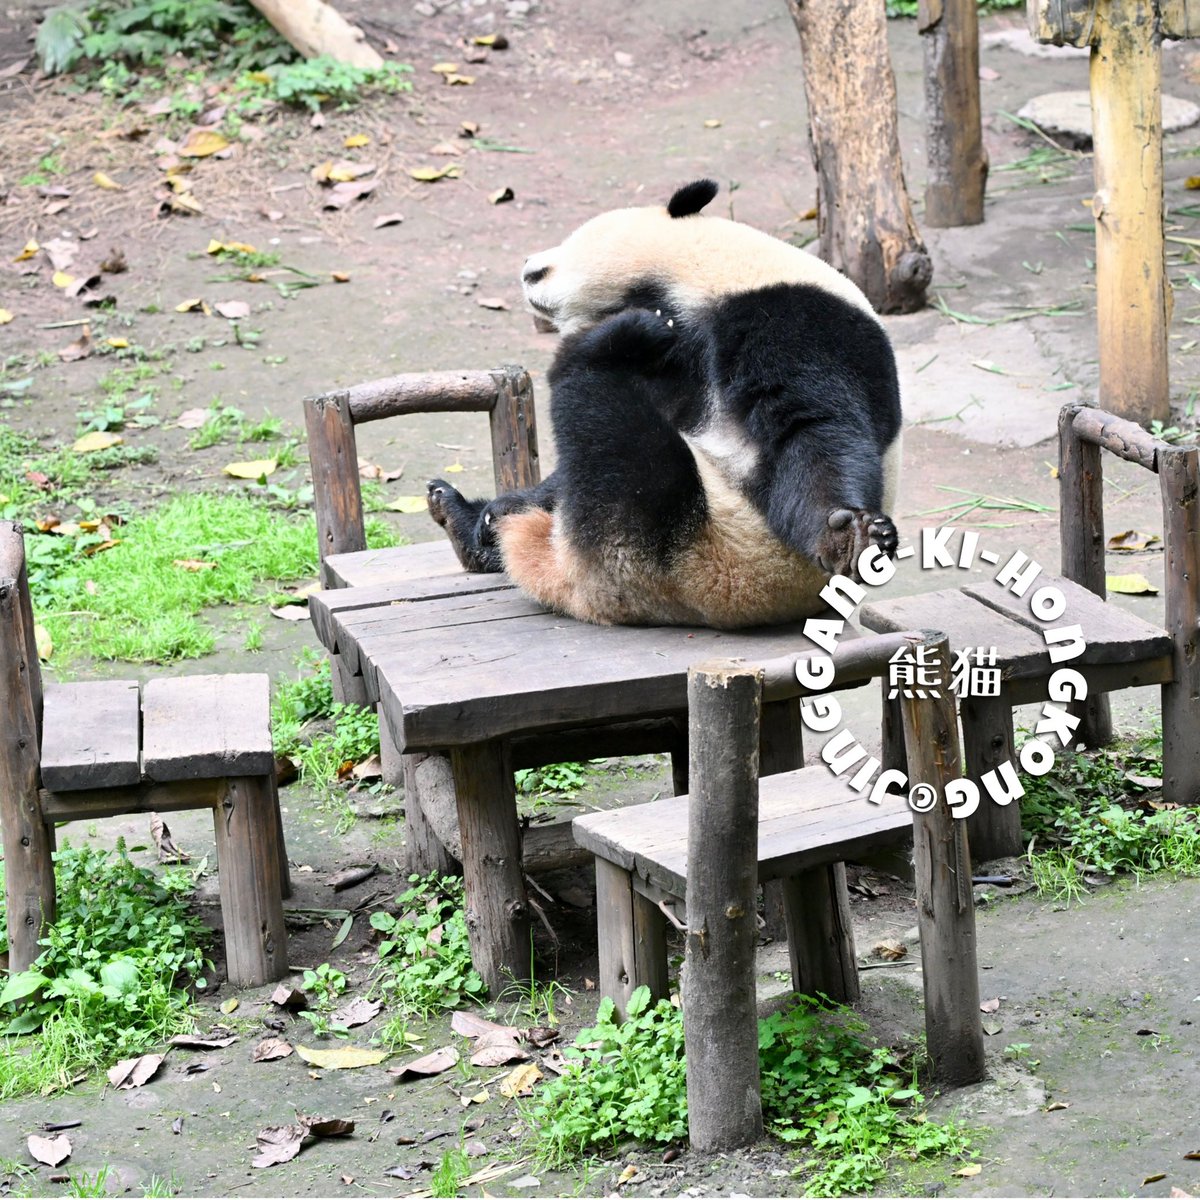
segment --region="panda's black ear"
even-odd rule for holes
[[[719,185],[711,179],[700,179],[687,184],[677,190],[671,198],[667,206],[668,213],[673,218],[683,217],[699,213],[718,193]]]

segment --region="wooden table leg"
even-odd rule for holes
[[[804,764],[802,725],[797,700],[763,704],[760,718],[760,777],[801,768]],[[775,941],[782,941],[788,937],[783,880],[771,880],[762,885],[766,934]]]
[[[1023,854],[1019,802],[1015,800],[1006,805],[997,804],[982,786],[982,777],[1007,760],[1017,769],[1011,706],[1007,698],[1001,697],[967,697],[962,700],[960,710],[967,777],[980,786],[981,795],[978,808],[966,821],[972,858],[976,863]]]
[[[638,986],[648,985],[653,1001],[669,996],[664,915],[654,904],[634,890],[629,872],[599,856],[595,860],[597,903],[599,964],[598,983],[600,994],[612,998],[622,1020],[626,1014],[629,998]]]
[[[493,997],[497,997],[510,982],[530,979],[532,950],[529,908],[521,862],[521,851],[514,782],[507,744],[497,740],[452,749],[450,753],[458,810],[466,894],[466,917],[473,962]]]

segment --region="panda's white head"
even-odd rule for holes
[[[676,313],[689,312],[713,297],[739,293],[778,283],[815,284],[871,312],[870,306],[855,285],[817,257],[749,226],[721,218],[701,215],[701,210],[718,194],[718,184],[703,178],[680,187],[665,206],[632,207],[606,212],[586,222],[558,246],[527,258],[522,271],[522,285],[527,302],[542,320],[564,335],[580,331],[632,305],[645,306],[653,296]]]
[[[676,191],[666,206],[634,207],[606,212],[586,222],[555,248],[528,257],[521,272],[525,298],[536,313],[564,335],[584,329],[629,306],[631,293],[680,281],[689,241],[687,227],[696,225],[700,211],[717,195],[718,184],[706,179],[688,184]]]

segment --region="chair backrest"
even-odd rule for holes
[[[305,411],[321,563],[330,555],[367,549],[354,426],[365,422],[414,413],[450,411],[481,411],[489,413],[496,494],[538,484],[540,477],[532,382],[522,367],[508,366],[494,371],[440,372],[399,375],[306,399]]]
[[[1163,517],[1164,585],[1164,628],[1173,641],[1173,683],[1162,692],[1164,737],[1170,729],[1200,752],[1194,733],[1197,715],[1194,697],[1200,696],[1200,496],[1200,447],[1168,444],[1135,424],[1100,409],[1070,404],[1060,411],[1059,422],[1060,531],[1063,575],[1106,599],[1106,581],[1102,449],[1158,474]],[[1098,745],[1111,741],[1111,723],[1105,704],[1090,710],[1092,726],[1083,733],[1089,744]]]
[[[14,713],[16,705],[28,704],[40,745],[43,704],[42,683],[26,564],[23,528],[19,522],[3,521],[0,525],[0,668],[5,709]]]

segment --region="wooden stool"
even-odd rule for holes
[[[1195,651],[1200,600],[1200,449],[1163,443],[1132,423],[1097,409],[1072,404],[1060,412],[1060,531],[1063,579],[1040,573],[1021,597],[993,580],[967,587],[864,604],[857,613],[865,627],[881,632],[922,627],[944,630],[954,651],[995,647],[1003,684],[999,696],[966,698],[960,705],[968,777],[977,782],[1000,762],[1015,759],[1011,709],[1016,705],[1046,699],[1049,676],[1059,667],[1074,667],[1088,680],[1088,698],[1069,707],[1081,719],[1077,739],[1088,746],[1104,745],[1113,739],[1107,692],[1132,687],[1161,684],[1163,739],[1163,800],[1189,805],[1200,804],[1200,659]],[[1165,561],[1165,621],[1157,626],[1106,601],[1102,448],[1158,474],[1162,494]],[[968,824],[975,861],[1023,853],[1018,804],[999,805],[984,798]],[[1051,664],[1045,632],[1079,624],[1085,646],[1077,658]],[[1034,616],[1029,602],[1040,587],[1058,588],[1067,602],[1062,617],[1047,621]]]
[[[20,524],[3,521],[0,525],[0,692],[7,715],[0,750],[0,829],[4,847],[10,970],[24,971],[37,957],[43,928],[54,921],[56,902],[53,857],[55,823],[130,813],[213,809],[229,981],[238,986],[252,986],[281,978],[288,970],[282,896],[289,891],[270,732],[269,678],[265,675],[200,675],[150,681],[142,690],[134,680],[41,685]]]

